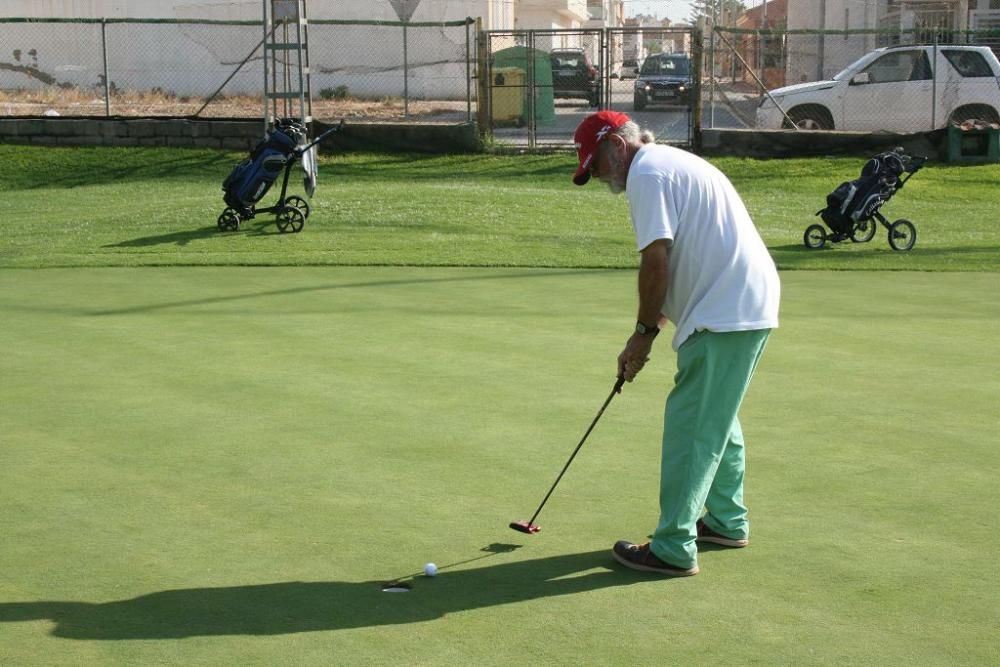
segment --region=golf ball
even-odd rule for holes
[[[432,562],[426,564],[423,571],[426,576],[432,577],[436,575],[438,569],[436,565]]]

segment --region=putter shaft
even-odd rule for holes
[[[512,523],[510,527],[521,532],[535,533],[539,528],[533,524],[535,520],[579,451],[589,435],[613,398],[616,394],[620,393],[625,381],[623,377],[618,377],[612,390],[569,458],[533,515],[526,523],[523,530],[521,527],[515,527],[515,524],[522,525],[521,522]]]

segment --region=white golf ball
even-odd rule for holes
[[[432,577],[436,575],[438,569],[436,565],[432,562],[426,564],[423,571],[426,576]]]

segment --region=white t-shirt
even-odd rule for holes
[[[639,251],[655,241],[665,239],[670,242],[668,288],[662,312],[677,327],[672,343],[675,350],[696,330],[723,332],[774,328],[778,326],[780,284],[776,268],[739,195],[724,174],[705,160],[684,150],[664,145],[647,144],[638,151],[629,169],[626,192]]]

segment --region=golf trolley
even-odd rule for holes
[[[262,213],[274,213],[278,230],[282,233],[301,231],[310,213],[310,208],[306,199],[298,195],[287,196],[287,188],[292,167],[301,160],[309,160],[311,165],[305,168],[307,194],[311,195],[315,186],[313,165],[315,158],[312,149],[328,136],[343,127],[343,121],[324,132],[310,143],[304,143],[307,131],[303,124],[293,119],[287,118],[276,121],[268,136],[255,147],[247,159],[235,166],[223,182],[224,200],[227,206],[217,219],[217,226],[220,231],[237,231],[242,221],[249,220]],[[256,208],[255,204],[263,198],[283,170],[283,177],[280,196],[275,206]]]
[[[803,239],[806,247],[812,249],[822,249],[827,242],[835,243],[849,239],[856,243],[868,242],[874,238],[879,223],[887,230],[889,244],[894,251],[909,251],[916,243],[916,228],[909,220],[899,219],[891,222],[880,213],[881,207],[893,197],[914,174],[924,166],[927,158],[906,155],[901,147],[872,157],[866,162],[858,179],[843,183],[827,196],[827,206],[817,212],[830,231],[820,224],[811,224],[806,228]]]

